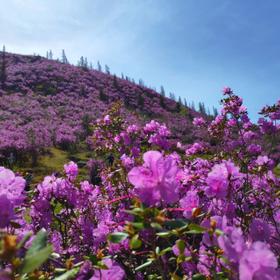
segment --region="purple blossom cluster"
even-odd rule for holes
[[[0,229],[1,233],[0,252],[0,276],[5,275],[6,279],[28,278],[33,279],[71,279],[151,279],[250,279],[280,279],[280,200],[279,193],[280,181],[277,172],[279,158],[271,157],[274,146],[268,146],[279,138],[279,104],[263,109],[264,119],[257,125],[251,122],[240,97],[236,96],[231,89],[225,88],[222,112],[212,121],[194,119],[198,130],[207,128],[208,134],[204,141],[186,147],[173,142],[168,126],[154,120],[142,125],[138,123],[132,124],[122,117],[120,103],[116,105],[94,123],[92,134],[87,140],[96,158],[88,163],[92,175],[91,182],[78,180],[79,169],[76,163],[70,162],[64,165],[64,174],[50,174],[33,189],[25,192],[25,180],[4,167],[0,167],[0,204]],[[38,241],[43,228],[47,243],[52,244],[52,253]],[[36,262],[32,258],[32,250],[38,250]]]

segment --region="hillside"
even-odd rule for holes
[[[128,123],[140,123],[146,120],[154,119],[165,123],[171,130],[174,139],[179,139],[187,144],[193,140],[192,127],[192,120],[198,113],[170,99],[163,96],[151,89],[100,71],[75,66],[37,56],[31,56],[5,53],[6,74],[4,86],[0,92],[0,151],[2,162],[10,156],[17,161],[23,161],[27,160],[22,155],[27,153],[36,158],[39,151],[47,147],[56,146],[63,149],[68,149],[85,140],[90,132],[90,123],[103,115],[116,101],[121,101],[123,105],[122,113]]]

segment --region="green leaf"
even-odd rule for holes
[[[182,254],[184,254],[185,246],[185,242],[182,240],[180,239],[176,241],[176,244],[179,250],[180,254],[184,255]]]
[[[196,274],[192,276],[192,280],[206,280],[206,277],[204,275],[200,274]]]
[[[137,267],[136,267],[135,271],[139,271],[151,265],[152,264],[152,260],[150,260],[145,263]]]
[[[215,234],[217,234],[219,236],[224,235],[224,232],[222,230],[218,229],[215,230]]]
[[[177,229],[185,226],[188,225],[189,222],[187,220],[181,219],[178,219],[174,220],[167,221],[163,224],[169,229]]]
[[[124,240],[129,236],[127,233],[120,232],[117,232],[113,233],[108,236],[108,240],[113,243],[119,243]]]
[[[125,210],[126,213],[137,216],[141,216],[142,213],[143,215],[143,211],[144,212],[142,208],[135,208],[131,210]]]
[[[160,237],[165,238],[169,237],[173,235],[172,232],[160,232],[155,234]]]
[[[44,262],[48,259],[52,252],[52,247],[53,246],[49,245],[48,246],[31,254],[30,253],[24,258],[21,271],[22,274],[29,273],[40,267]]]
[[[142,242],[139,238],[139,237],[138,233],[137,235],[134,235],[130,241],[130,248],[133,249],[137,249],[141,247],[142,246]]]
[[[159,256],[163,256],[164,255],[168,252],[172,251],[172,249],[173,248],[169,247],[167,248],[166,248],[162,250],[159,252]]]
[[[145,228],[144,223],[140,222],[136,222],[132,223],[132,226],[137,229],[140,230],[144,228],[144,226]]]
[[[188,227],[189,231],[186,232],[189,234],[200,234],[205,232],[206,230],[206,228],[199,226],[201,225],[194,224],[190,224]]]
[[[28,250],[25,256],[26,257],[27,257],[31,256],[35,254],[41,249],[45,248],[47,245],[47,232],[43,230],[40,230],[36,235],[33,241],[32,242],[31,246]]]
[[[74,268],[57,277],[53,279],[56,280],[63,280],[74,279],[75,275],[76,276],[80,269],[79,267],[75,268]]]
[[[162,226],[158,223],[151,223],[151,227],[158,230],[162,230]]]

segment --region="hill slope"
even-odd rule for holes
[[[49,60],[39,56],[30,56],[6,53],[6,78],[4,87],[0,92],[1,96],[0,103],[0,150],[6,157],[12,152],[16,154],[19,150],[27,150],[31,151],[40,147],[47,147],[56,144],[64,146],[78,141],[86,136],[88,126],[90,121],[102,116],[115,101],[123,101],[123,113],[128,122],[140,122],[144,120],[155,119],[166,123],[172,131],[175,138],[185,142],[190,142],[192,138],[192,120],[198,113],[183,106],[178,106],[178,103],[170,99],[163,97],[155,91],[109,74],[62,63],[54,60]]]

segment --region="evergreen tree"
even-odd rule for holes
[[[62,53],[62,63],[68,64],[68,60],[65,53],[65,51],[63,48]]]
[[[179,98],[178,102],[176,102],[176,111],[179,112],[181,111],[182,103],[180,100],[181,100],[180,97]]]
[[[178,102],[181,106],[182,105],[182,101],[180,95],[179,97]]]
[[[144,81],[141,79],[139,79],[139,84],[140,86],[144,86]]]
[[[176,99],[174,93],[170,92],[169,95],[170,99],[175,101]]]
[[[188,107],[187,101],[185,97],[184,99],[184,106],[187,107]]]
[[[3,46],[3,48],[1,58],[1,62],[0,75],[0,79],[1,87],[4,91],[5,88],[5,85],[7,77],[6,68],[7,68],[6,61],[6,53],[5,46]]]
[[[160,95],[160,105],[163,109],[164,108],[166,107],[165,103],[165,99],[163,95]]]
[[[113,85],[116,89],[116,90],[120,91],[120,88],[117,77],[115,74],[113,77]]]
[[[80,67],[84,67],[85,61],[84,63],[84,58],[85,57],[81,56],[79,61],[78,62],[78,66]]]
[[[107,102],[108,101],[108,97],[105,93],[103,88],[100,88],[99,93],[99,97],[101,101]]]
[[[49,52],[49,59],[53,60],[51,59],[53,59],[53,54],[51,49]]]
[[[49,59],[49,52],[47,50],[46,54],[46,58]]]
[[[195,111],[195,105],[193,100],[191,104],[191,109]]]
[[[206,115],[206,111],[205,106],[203,102],[199,102],[199,112],[204,115]]]
[[[97,63],[97,70],[101,72],[102,72],[102,67],[99,61]]]
[[[105,65],[105,72],[108,74],[110,74],[110,69],[108,65]]]
[[[162,85],[160,89],[160,93],[164,98],[165,96],[165,91],[163,86]]]
[[[83,67],[84,69],[88,69],[88,61],[86,56],[84,59],[84,63]]]

